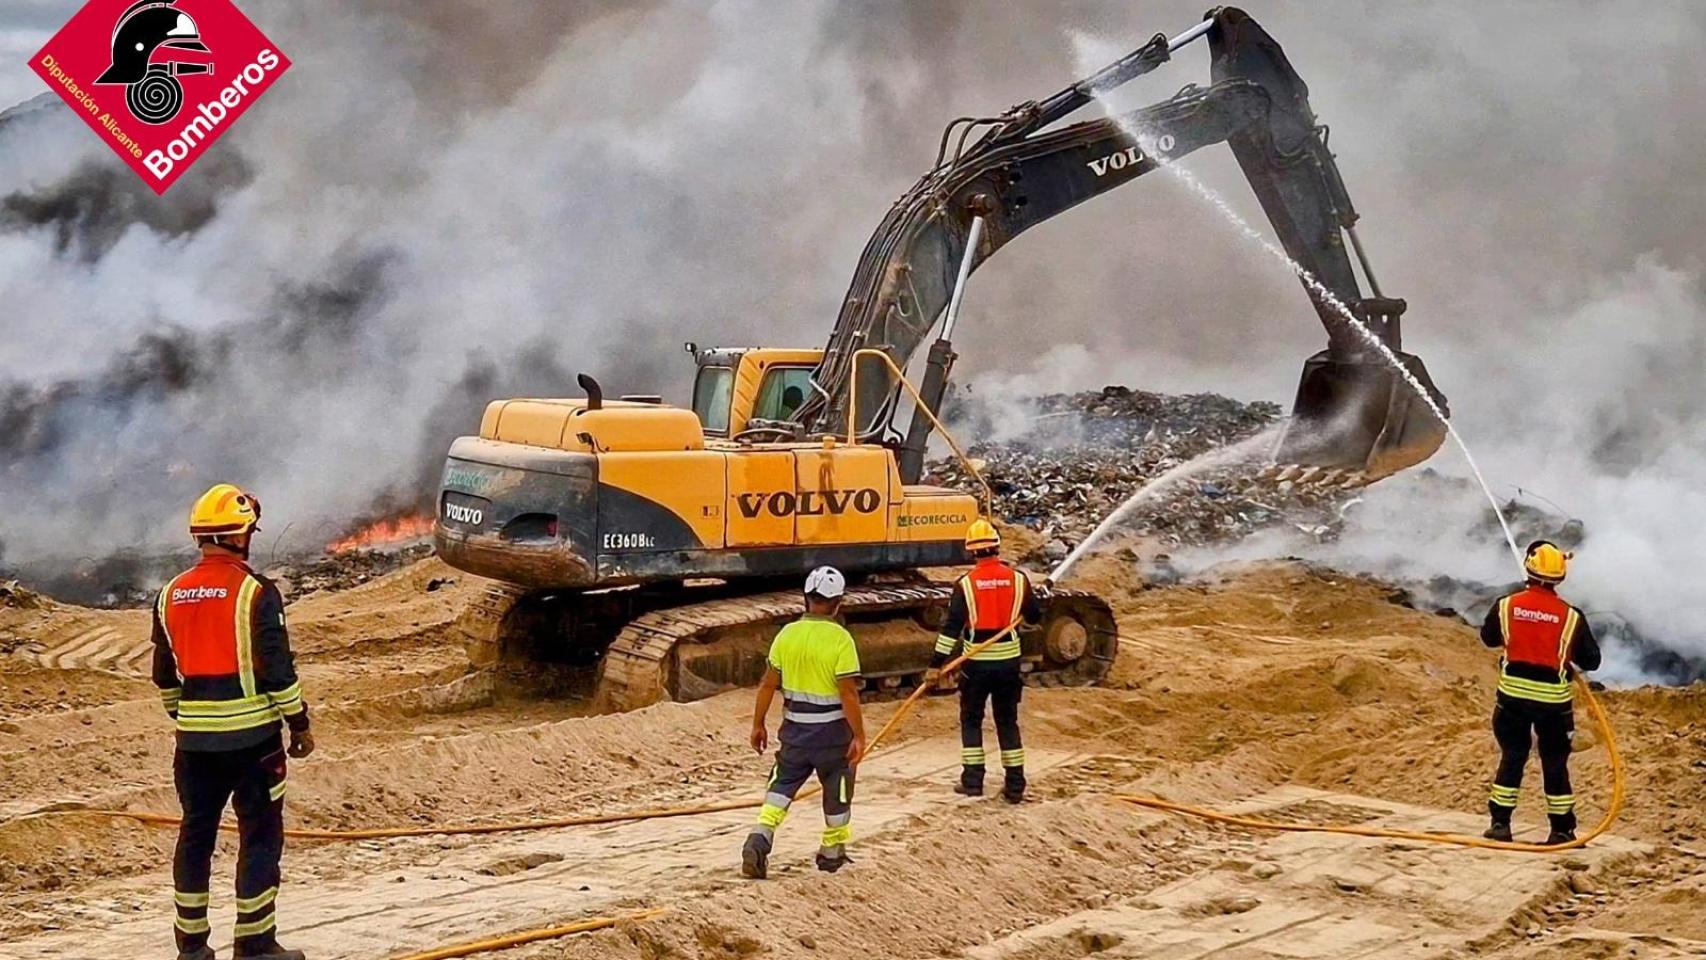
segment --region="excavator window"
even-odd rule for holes
[[[696,378],[693,397],[693,410],[698,415],[705,433],[716,435],[726,434],[729,426],[734,371],[732,367],[707,365],[700,367]]]
[[[789,367],[777,366],[767,371],[762,380],[757,400],[752,415],[756,419],[788,421],[804,402],[808,392],[813,368],[809,366]]]

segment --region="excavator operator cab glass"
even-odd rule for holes
[[[804,403],[809,393],[813,367],[803,366],[775,366],[765,372],[752,415],[754,419],[777,421],[788,421]]]
[[[726,435],[729,426],[734,369],[728,366],[704,365],[698,370],[693,393],[693,410],[698,416],[706,435]]]

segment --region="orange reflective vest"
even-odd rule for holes
[[[1547,703],[1567,703],[1572,697],[1569,674],[1570,644],[1575,635],[1580,616],[1578,611],[1552,591],[1533,586],[1499,600],[1498,613],[1505,651],[1501,664],[1500,691],[1516,698]]]
[[[262,741],[283,720],[298,728],[307,726],[305,707],[284,631],[282,601],[276,590],[235,557],[210,556],[164,585],[154,606],[155,680],[167,710],[175,718],[182,746],[206,749],[234,749]]]
[[[977,642],[999,633],[1020,620],[1024,613],[1027,599],[1031,594],[1029,582],[1023,573],[996,558],[983,558],[956,585],[959,594],[951,606],[949,618],[937,640],[935,651],[938,662],[949,656],[960,641]],[[973,661],[1006,661],[1021,657],[1021,640],[1015,632],[971,656]],[[963,621],[959,615],[959,609],[964,606]]]

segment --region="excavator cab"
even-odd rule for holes
[[[822,358],[822,350],[787,348],[713,348],[702,350],[690,343],[688,352],[697,359],[692,404],[707,437],[752,440],[792,438],[799,431],[790,423],[812,392],[811,377]]]

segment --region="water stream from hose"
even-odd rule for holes
[[[1244,460],[1253,460],[1265,454],[1278,437],[1279,428],[1271,427],[1253,436],[1229,445],[1218,447],[1173,467],[1146,482],[1109,515],[1055,567],[1049,576],[1051,581],[1057,581],[1111,532],[1117,529],[1138,509],[1176,485],[1207,470],[1235,464]]]
[[[1523,559],[1502,508],[1463,438],[1428,391],[1385,342],[1370,329],[1329,289],[1274,242],[1253,227],[1231,207],[1224,197],[1188,170],[1163,156],[1156,139],[1130,127],[1122,119],[1122,127],[1137,143],[1146,156],[1154,159],[1157,165],[1218,211],[1243,237],[1284,265],[1314,294],[1345,320],[1361,339],[1377,351],[1440,420],[1463,457],[1493,510],[1514,560],[1520,569]],[[1136,492],[1058,565],[1049,577],[1058,581],[1096,541],[1102,540],[1117,523],[1110,522],[1130,514],[1133,503],[1147,499],[1153,481]],[[1198,462],[1193,461],[1168,473],[1175,473]],[[1213,451],[1198,460],[1212,457]]]

